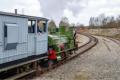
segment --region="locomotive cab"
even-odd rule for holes
[[[35,55],[44,54],[42,53],[47,53],[48,40],[46,39],[48,39],[47,36],[48,38],[47,25],[47,21],[43,19],[39,19],[38,17],[38,19],[30,18],[28,21],[28,51],[32,53],[35,53]]]
[[[27,75],[36,71],[37,66],[38,68],[38,63],[42,61],[47,59],[48,57],[47,53],[48,51],[48,29],[47,25],[48,19],[40,17],[24,15],[11,13],[4,12],[0,12],[0,80],[6,79],[8,77],[12,76],[14,77],[10,80],[14,80],[14,78],[16,78],[21,77],[17,74],[19,74],[23,76]],[[25,73],[27,74],[24,74]]]
[[[27,61],[36,60],[40,60],[45,59],[49,56],[47,56],[48,42],[48,30],[47,25],[48,19],[40,17],[24,15],[11,13],[4,12],[0,12],[0,71],[3,68],[16,65],[27,62]]]

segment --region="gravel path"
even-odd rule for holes
[[[84,45],[85,43],[89,42],[89,38],[83,35],[77,34],[77,37],[76,42],[79,42],[78,46]]]
[[[120,80],[120,47],[119,47],[120,45],[108,39],[101,37],[96,37],[99,39],[99,43],[93,48],[87,52],[73,60],[69,62],[64,65],[60,66],[59,68],[55,69],[50,72],[45,74],[40,77],[36,78],[36,80]]]

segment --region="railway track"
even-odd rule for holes
[[[120,41],[117,40],[112,38],[109,38],[110,40],[114,42],[120,46]]]
[[[83,45],[76,48],[69,49],[61,52],[60,53],[64,52],[68,54],[71,54],[69,55],[65,58],[60,61],[56,64],[49,68],[44,68],[36,67],[36,69],[34,70],[28,71],[30,72],[25,72],[21,74],[19,74],[9,78],[8,79],[12,80],[21,79],[19,80],[23,79],[21,80],[25,79],[23,80],[29,79],[40,76],[43,74],[48,72],[66,63],[70,61],[71,60],[72,60],[85,52],[86,52],[97,44],[98,42],[97,38],[94,37],[90,35],[85,34],[81,34],[87,36],[89,39],[89,41]],[[80,34],[79,32],[78,34]]]

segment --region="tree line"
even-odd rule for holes
[[[113,16],[106,16],[103,14],[102,14],[97,17],[91,17],[89,21],[89,28],[120,28],[120,16],[117,16],[116,18]]]
[[[116,17],[112,16],[106,16],[103,14],[101,14],[97,17],[90,17],[89,24],[88,26],[84,26],[83,24],[76,24],[76,27],[85,28],[120,28],[120,15]],[[51,20],[48,25],[48,29],[50,33],[54,33],[54,32],[58,31],[59,28],[65,27],[65,29],[66,29],[71,26],[74,26],[70,24],[69,23],[68,18],[64,17],[63,17],[60,22],[59,25],[59,27],[57,27],[54,20]]]
[[[66,28],[70,27],[69,21],[68,18],[64,17],[63,17],[60,22],[58,27],[57,25],[56,25],[54,20],[49,21],[48,26],[48,30],[50,34],[57,32],[59,31],[57,30],[64,30],[60,32],[64,32],[63,33],[68,29]]]

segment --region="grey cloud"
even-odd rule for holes
[[[82,9],[83,7],[82,6],[78,4],[81,0],[39,0],[40,2],[41,10],[43,13],[45,17],[51,18],[56,20],[57,22],[57,24],[60,20],[62,16],[65,9],[68,9],[73,12],[74,16],[78,14]]]
[[[73,15],[76,16],[80,13],[80,10],[81,12],[84,8],[84,6],[79,3],[81,2],[77,1],[71,2],[73,3],[69,2],[69,3],[66,7],[71,11],[72,11]]]
[[[61,17],[66,16],[68,17],[70,22],[79,22],[84,24],[88,24],[89,20],[90,17],[92,16],[96,16],[102,13],[106,14],[107,15],[119,15],[120,13],[120,0],[98,0],[100,1],[96,0],[28,0],[30,1],[22,0],[0,0],[0,11],[13,12],[16,7],[20,13],[22,12],[22,8],[24,8],[25,12],[25,14],[29,15],[42,16],[43,13],[44,17],[46,17],[50,19],[54,19],[57,23],[58,24],[61,19]]]

